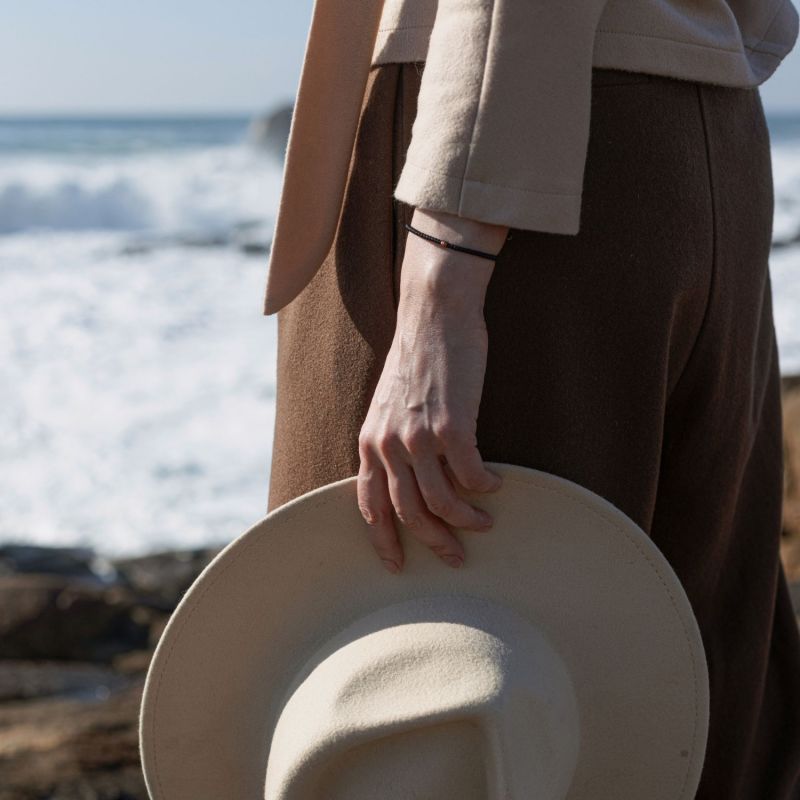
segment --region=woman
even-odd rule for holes
[[[402,580],[403,551],[394,522],[395,515],[446,564],[458,568],[464,561],[462,535],[491,535],[491,519],[457,497],[453,481],[475,491],[493,491],[499,482],[483,460],[510,462],[553,472],[586,486],[614,503],[651,535],[679,575],[696,612],[710,670],[711,722],[699,799],[786,800],[800,796],[800,640],[779,555],[783,471],[779,370],[768,271],[773,205],[769,136],[757,87],[772,74],[797,38],[797,12],[788,0],[710,0],[700,6],[669,0],[556,2],[393,0],[382,5],[335,237],[318,270],[291,266],[290,248],[272,256],[265,312],[280,310],[276,417],[269,509],[318,486],[358,473],[358,501],[380,563]],[[321,49],[310,36],[305,70]],[[476,252],[435,245],[436,239]]]

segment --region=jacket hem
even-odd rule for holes
[[[746,48],[748,55],[742,50],[729,50],[692,43],[618,31],[596,30],[593,54],[592,65],[601,68],[626,69],[680,79],[733,87],[748,88],[761,84],[773,73],[785,55],[767,48],[763,42],[759,48]]]

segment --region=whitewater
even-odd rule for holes
[[[91,546],[108,555],[134,555],[166,548],[224,545],[265,514],[274,421],[276,318],[261,315],[268,249],[280,187],[280,163],[249,143],[246,117],[179,120],[0,120],[0,392],[0,541]],[[800,373],[800,241],[773,249],[770,265],[782,373]],[[800,237],[800,126],[793,121],[777,123],[773,146],[773,170],[776,192],[774,239],[779,245]]]

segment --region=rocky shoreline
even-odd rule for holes
[[[138,755],[138,712],[147,669],[154,649],[170,615],[185,591],[220,548],[160,552],[142,557],[106,561],[83,549],[0,546],[0,800],[148,800]]]
[[[138,712],[146,673],[155,645],[179,599],[220,548],[167,551],[134,558],[107,560],[84,548],[47,548],[10,545],[0,548],[0,800],[148,800],[138,756]],[[800,376],[784,377],[785,501],[781,554],[798,613],[800,609]]]

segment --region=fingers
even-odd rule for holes
[[[434,516],[427,507],[418,487],[412,467],[408,463],[395,462],[387,473],[390,496],[398,517],[415,537],[438,555],[450,566],[457,568],[463,563],[464,551],[460,542],[441,520]]]
[[[419,489],[429,511],[452,526],[476,530],[485,530],[491,526],[493,521],[490,515],[484,510],[474,507],[458,495],[441,462],[432,450],[414,459],[413,466]]]
[[[495,492],[502,486],[502,478],[485,466],[478,449],[475,435],[444,435],[442,442],[448,466],[458,483],[468,490],[478,492]]]
[[[403,550],[396,531],[393,519],[393,511],[389,494],[386,473],[381,462],[366,452],[362,452],[357,482],[358,505],[362,515],[368,524],[371,542],[387,570],[396,574],[403,568]]]
[[[491,527],[493,520],[487,512],[470,504],[455,491],[454,480],[470,491],[496,491],[502,484],[502,478],[485,467],[475,444],[467,435],[442,440],[418,435],[409,443],[400,442],[400,437],[384,437],[378,446],[365,434],[359,440],[361,460],[358,478],[358,500],[360,510],[369,527],[372,544],[388,570],[394,572],[403,568],[403,551],[393,519],[393,511],[412,534],[451,566],[460,567],[464,558],[463,546],[447,525],[458,528],[485,531]],[[446,447],[446,453],[439,459],[434,444]]]

